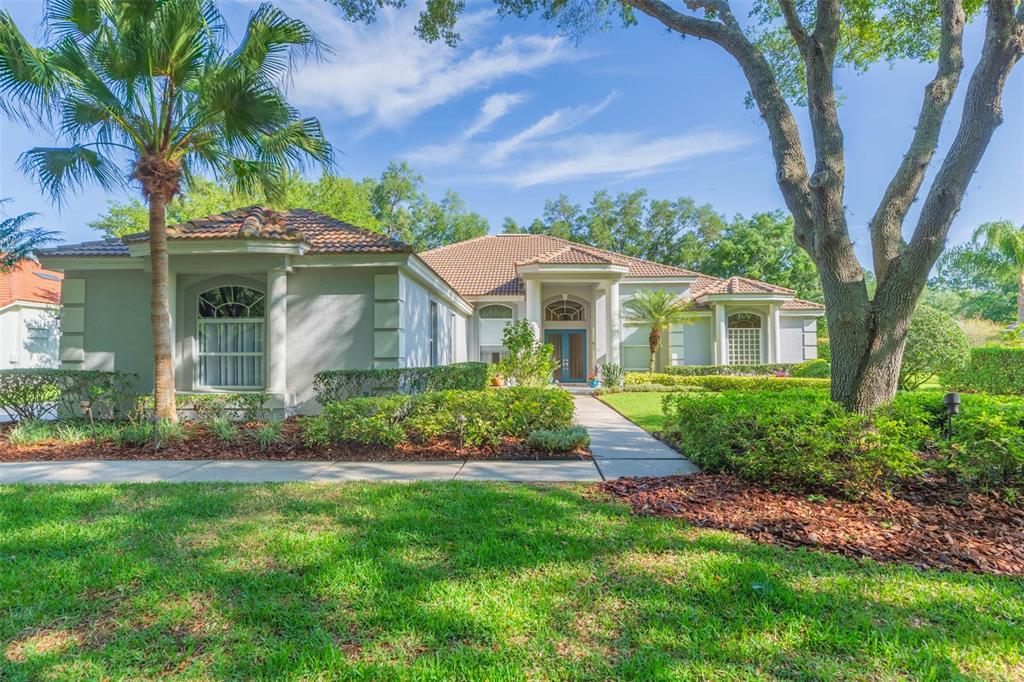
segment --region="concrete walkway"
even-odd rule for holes
[[[700,469],[674,450],[655,438],[604,403],[590,395],[575,395],[576,421],[590,432],[591,440],[591,451],[595,463],[605,479],[633,476],[663,476],[695,473]]]
[[[179,461],[153,460],[119,461],[115,460],[0,463],[0,484],[27,483],[214,482],[284,482],[289,481],[334,482],[362,480],[412,481],[417,480],[490,480],[527,482],[556,481],[597,481],[626,476],[657,476],[692,473],[698,470],[692,463],[590,395],[574,395],[577,422],[590,431],[593,460],[504,461],[370,462],[204,460]]]

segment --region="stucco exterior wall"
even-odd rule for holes
[[[799,317],[781,316],[780,323],[781,343],[780,347],[781,355],[780,361],[784,363],[795,363],[817,358],[817,335],[815,317]]]
[[[402,327],[405,339],[405,353],[402,366],[413,367],[431,366],[430,347],[430,304],[434,301],[437,305],[438,337],[437,344],[437,364],[441,365],[455,362],[457,345],[455,335],[457,329],[461,329],[465,339],[465,319],[458,325],[456,319],[462,317],[443,301],[431,295],[427,288],[411,277],[402,274],[400,282],[403,289],[402,316]]]
[[[72,282],[63,286],[62,333],[60,347],[61,366],[75,369],[98,370],[117,370],[138,374],[136,389],[142,392],[152,391],[152,339],[150,330],[149,301],[150,286],[148,273],[140,270],[95,271],[65,272],[65,281]]]
[[[0,311],[0,368],[53,368],[59,365],[58,353],[59,349],[59,327],[58,308],[35,305],[22,305],[15,303]]]
[[[373,366],[374,341],[373,280],[373,272],[350,268],[297,269],[288,275],[287,314],[287,381],[289,391],[294,394],[300,411],[313,398],[312,383],[315,372],[329,369],[365,369]]]
[[[684,344],[684,360],[682,364],[691,365],[708,365],[713,364],[713,346],[712,341],[713,325],[711,316],[704,316],[696,319],[693,323],[685,325],[682,329]]]

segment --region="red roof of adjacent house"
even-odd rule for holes
[[[699,273],[618,254],[547,235],[518,234],[484,236],[431,250],[418,255],[462,296],[502,295],[518,295],[523,293],[523,286],[516,271],[516,266],[538,263],[549,264],[607,264],[628,267],[628,276],[633,278],[678,277],[699,277]]]
[[[43,269],[38,263],[32,260],[23,260],[10,271],[6,272],[0,272],[0,309],[15,302],[50,304],[59,305],[60,297],[62,274]]]
[[[357,227],[321,213],[306,209],[275,210],[262,206],[251,206],[168,226],[168,239],[262,239],[300,241],[307,245],[306,253],[407,253],[413,251],[411,246],[387,236]],[[126,235],[121,239],[110,239],[41,250],[41,254],[48,256],[129,256],[128,243],[148,240],[148,232]]]

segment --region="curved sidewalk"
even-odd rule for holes
[[[604,479],[609,479],[630,476],[663,476],[696,473],[700,469],[676,451],[655,438],[604,403],[590,395],[575,395],[576,418],[578,423],[587,429],[591,437],[591,451],[593,458]]]

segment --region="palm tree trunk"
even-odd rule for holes
[[[656,364],[656,358],[658,350],[660,346],[660,331],[653,327],[649,336],[649,347],[650,351],[649,366],[649,372],[653,374],[655,372]]]
[[[157,192],[149,196],[149,218],[151,273],[151,318],[154,356],[154,383],[155,415],[159,419],[177,422],[175,395],[172,340],[168,296],[169,271],[167,248],[166,217],[166,205],[168,198]]]

